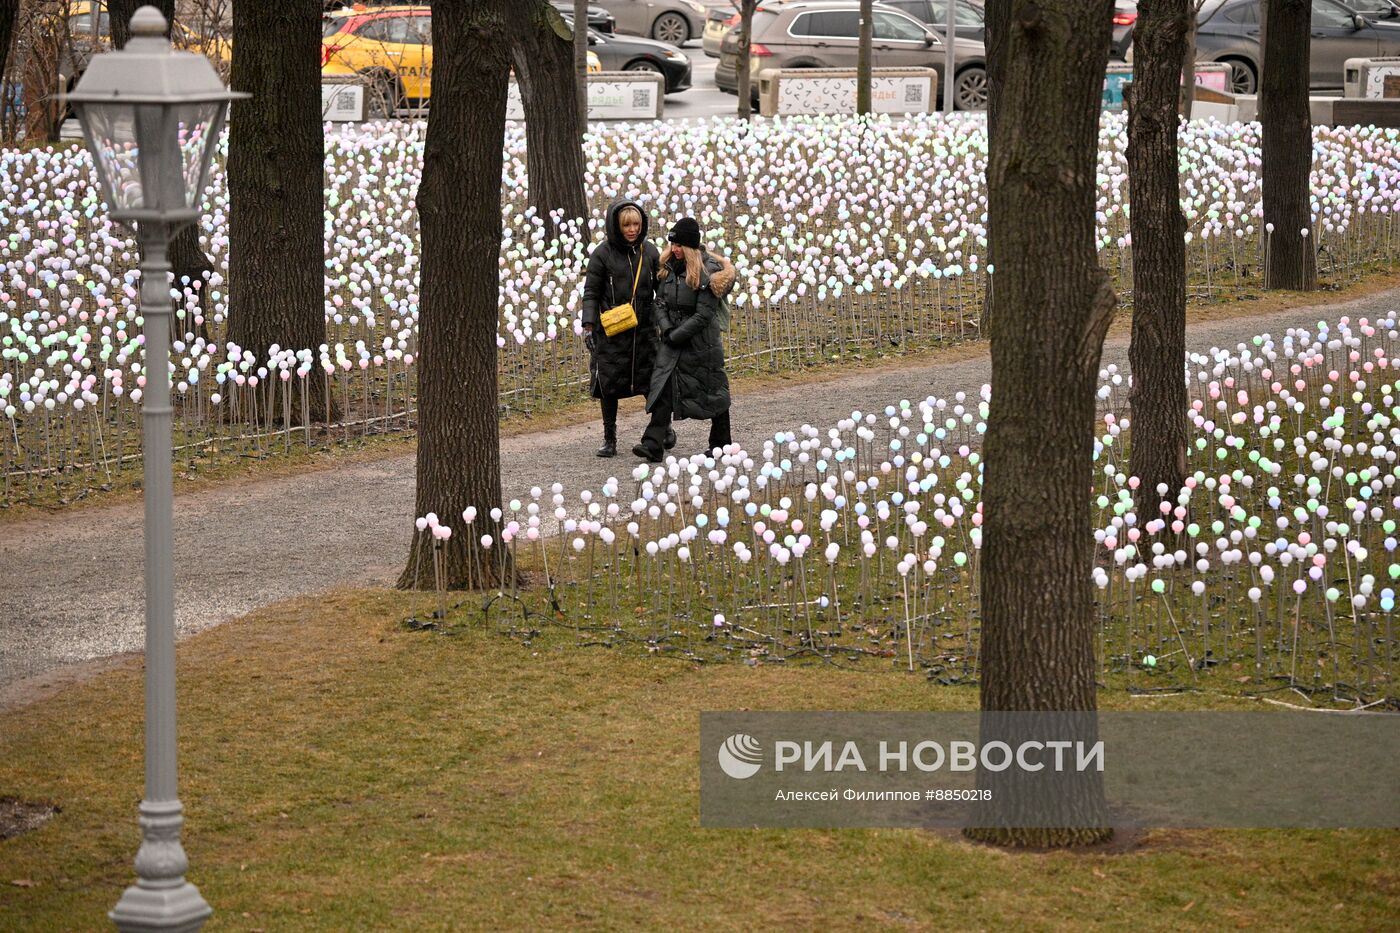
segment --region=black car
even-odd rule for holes
[[[587,19],[589,28],[598,32],[611,35],[616,30],[616,19],[606,9],[590,4],[588,8]],[[570,0],[551,0],[551,5],[571,22],[574,12],[574,3]]]
[[[598,57],[603,71],[637,71],[661,74],[665,81],[665,94],[671,94],[689,89],[692,84],[692,71],[690,59],[677,47],[658,41],[630,35],[604,35],[590,28],[589,35],[589,47]],[[564,16],[565,20],[572,25],[572,16]]]

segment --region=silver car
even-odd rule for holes
[[[855,68],[858,58],[860,9],[859,0],[767,0],[753,18],[753,45],[749,63],[756,95],[758,71],[771,68]],[[944,82],[945,48],[940,35],[908,15],[880,2],[873,6],[873,67],[927,67],[938,72],[940,89]],[[954,37],[954,103],[958,110],[985,110],[987,100],[986,50],[982,42]],[[724,36],[714,79],[720,90],[736,93],[739,58],[737,30],[732,30]]]
[[[1344,62],[1350,58],[1400,55],[1400,22],[1391,6],[1372,0],[1362,0],[1368,9],[1381,12],[1382,20],[1338,0],[1313,0],[1311,13],[1310,86],[1313,91],[1341,93],[1344,85]],[[1261,61],[1259,0],[1208,0],[1198,15],[1197,61],[1226,63],[1230,66],[1232,90],[1239,95],[1257,93]]]
[[[710,4],[692,0],[595,0],[595,4],[604,7],[615,19],[617,32],[644,36],[676,46],[681,46],[691,39],[701,37]]]

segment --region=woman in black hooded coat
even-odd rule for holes
[[[648,394],[659,343],[653,317],[654,290],[659,260],[658,248],[646,240],[650,220],[637,202],[623,197],[609,205],[605,220],[606,240],[594,249],[588,261],[582,303],[582,326],[590,353],[590,393],[601,402],[605,441],[596,454],[602,458],[616,455],[616,424],[619,399]],[[631,301],[638,319],[637,326],[608,338],[601,325],[601,315],[611,308]],[[674,445],[674,434],[667,435],[668,446]]]

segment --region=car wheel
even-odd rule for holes
[[[1255,94],[1257,90],[1257,76],[1255,70],[1248,62],[1238,59],[1229,59],[1224,62],[1230,66],[1231,93],[1243,95]]]
[[[672,12],[667,12],[658,17],[655,21],[652,28],[652,38],[679,47],[689,40],[690,36],[689,25],[685,17],[678,13]]]
[[[954,104],[956,110],[971,111],[986,111],[988,100],[988,81],[985,69],[980,66],[969,66],[955,75]]]
[[[400,95],[397,81],[391,75],[380,73],[366,75],[366,118],[372,120],[379,120],[391,118],[400,106]]]
[[[647,59],[640,59],[629,63],[624,67],[624,71],[635,72],[644,72],[664,75],[662,68],[656,63]]]

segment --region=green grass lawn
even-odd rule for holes
[[[441,633],[408,631],[401,620],[431,611],[431,595],[344,591],[271,607],[183,642],[180,652],[181,789],[192,878],[215,909],[209,929],[845,929],[849,928],[950,929],[1215,928],[1377,930],[1393,925],[1400,899],[1400,836],[1392,831],[1155,831],[1105,853],[1013,853],[973,846],[948,833],[916,831],[706,831],[698,827],[698,712],[710,709],[971,709],[975,688],[931,686],[924,676],[823,666],[699,665],[635,652],[522,643],[467,624]],[[62,812],[37,830],[0,843],[0,929],[108,930],[105,914],[132,878],[142,774],[142,670],[135,662],[0,718],[0,795],[57,804]],[[1103,708],[1255,708],[1245,700],[1196,696],[1137,698],[1106,690]]]

